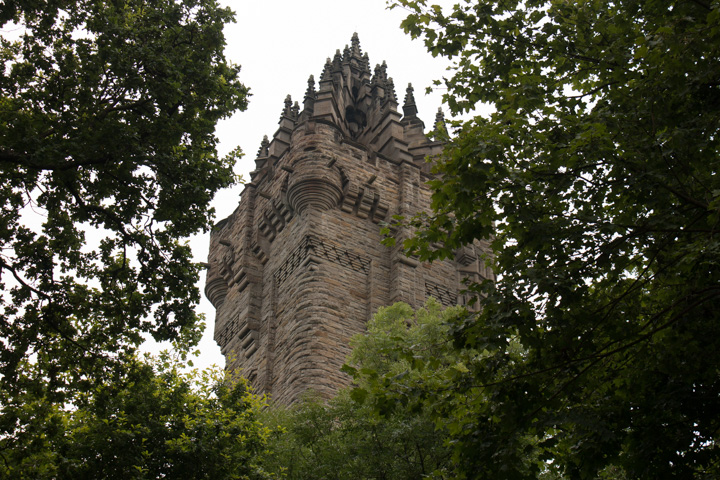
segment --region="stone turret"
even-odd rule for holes
[[[364,330],[367,321],[378,308],[402,300],[417,308],[431,295],[446,305],[462,303],[462,278],[490,277],[479,244],[463,248],[454,260],[425,264],[405,256],[399,246],[391,249],[381,245],[380,224],[394,214],[409,216],[429,208],[430,192],[425,183],[431,176],[426,158],[441,154],[442,144],[426,137],[411,85],[407,87],[401,115],[393,81],[388,75],[385,61],[372,69],[355,33],[350,44],[326,61],[316,88],[314,76],[310,76],[302,105],[286,97],[273,139],[263,138],[252,173],[235,213],[215,226],[211,235],[206,294],[216,308],[215,338],[232,369],[240,370],[260,392],[268,392],[278,403],[293,403],[305,389],[313,389],[328,397],[350,380],[339,370],[349,352],[348,338]],[[395,233],[401,240],[411,232],[399,231]],[[444,125],[438,116],[434,128]]]

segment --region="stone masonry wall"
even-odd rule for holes
[[[367,54],[362,55],[356,35],[351,46],[326,64],[317,93],[311,76],[302,109],[287,98],[275,137],[262,143],[251,182],[245,186],[237,211],[214,227],[211,238],[206,294],[217,309],[215,335],[230,368],[244,374],[259,391],[267,392],[279,403],[290,404],[310,388],[328,397],[350,380],[339,370],[349,352],[349,337],[364,330],[367,321],[378,308],[402,300],[417,308],[431,295],[446,305],[461,303],[461,278],[492,275],[483,263],[481,246],[471,246],[458,253],[456,259],[426,265],[404,255],[399,247],[388,248],[381,245],[380,224],[395,214],[408,216],[429,208],[430,192],[425,183],[430,177],[426,157],[440,154],[442,145],[426,137],[409,86],[401,115],[397,110],[394,87],[382,64],[371,76]]]

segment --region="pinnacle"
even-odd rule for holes
[[[290,94],[288,94],[285,99],[284,102],[284,113],[288,113],[290,110],[292,106],[292,99]]]
[[[342,71],[342,55],[339,49],[337,49],[332,61],[332,71],[334,72],[338,72]]]
[[[316,97],[315,82],[314,76],[310,75],[307,82],[307,88],[304,96],[303,105],[304,109],[303,112],[306,118],[313,115],[314,109],[314,105]],[[299,120],[299,114],[298,117]]]
[[[260,157],[264,157],[268,156],[268,154],[269,140],[267,135],[265,135],[262,140],[260,148],[259,148],[257,156]]]
[[[297,116],[294,113],[293,104],[291,96],[288,94],[284,101],[284,105],[280,121],[282,121],[284,117],[292,120],[296,120]]]
[[[439,135],[442,131],[445,135],[447,132],[444,115],[442,108],[439,107],[436,115],[434,124],[433,129],[436,132],[435,137],[437,141]]]
[[[310,75],[307,82],[308,87],[307,88],[305,96],[314,96],[315,92],[315,83],[314,76]]]
[[[385,83],[388,79],[386,71],[387,65],[385,61],[381,64],[376,64],[374,71],[374,75],[373,79],[374,83],[377,83],[381,85]]]
[[[409,83],[407,88],[403,106],[403,112],[406,117],[415,117],[418,112],[414,95],[414,90],[411,83]]]
[[[360,58],[362,55],[362,51],[361,51],[359,38],[357,32],[354,32],[351,39],[351,52],[353,56]]]
[[[324,66],[320,79],[321,82],[326,81],[331,79],[332,62],[330,58],[331,57],[328,57]]]
[[[411,83],[409,83],[407,88],[406,91],[406,95],[404,101],[405,106],[415,105],[414,90]]]
[[[388,100],[388,101],[397,103],[397,97],[396,95],[394,82],[392,78],[388,78],[387,80]]]
[[[368,54],[364,53],[362,58],[363,66],[364,71],[368,74],[371,74],[370,69],[370,63]]]

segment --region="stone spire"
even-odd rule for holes
[[[269,144],[270,143],[267,135],[264,136],[257,154],[257,157],[267,157],[269,154],[268,150]]]
[[[352,36],[351,41],[352,55],[358,57],[359,59],[362,55],[359,39],[357,32],[354,32]]]
[[[324,66],[323,71],[320,78],[320,82],[331,80],[332,66],[332,62],[330,58],[331,57],[328,57]]]
[[[434,129],[436,129],[439,127],[444,127],[445,121],[444,114],[441,107],[439,107],[435,117]]]
[[[270,142],[267,135],[265,135],[262,141],[259,149],[257,155],[255,162],[255,170],[251,172],[250,171],[251,181],[254,181],[259,173],[261,172],[266,165],[268,161],[269,153],[269,148]]]
[[[304,98],[303,107],[305,116],[312,116],[316,97],[315,84],[314,76],[310,75],[307,82],[307,87]]]
[[[370,64],[370,62],[369,57],[367,53],[364,53],[362,58],[363,60],[363,72],[369,76],[371,75]]]
[[[297,121],[299,113],[299,106],[297,102],[293,103],[291,96],[288,94],[284,101],[284,105],[283,110],[281,114],[280,120],[281,124],[284,119],[288,119],[293,122]]]
[[[342,57],[341,53],[339,49],[337,49],[332,61],[332,70],[331,68],[332,73],[338,73],[342,72]]]
[[[392,78],[388,78],[386,83],[387,85],[387,98],[386,102],[389,104],[392,103],[396,108],[398,103],[396,94],[394,82]]]
[[[305,100],[312,99],[316,98],[315,97],[315,83],[314,76],[310,75],[307,82],[307,88],[305,94]]]
[[[325,122],[335,125],[348,138],[374,149],[379,141],[378,153],[393,155],[405,148],[402,143],[411,137],[416,144],[424,133],[417,129],[407,130],[408,126],[418,126],[424,129],[424,125],[417,115],[418,110],[412,87],[408,84],[402,110],[395,89],[394,83],[387,73],[388,64],[384,61],[375,67],[373,75],[370,70],[369,57],[361,48],[359,38],[356,32],[343,50],[336,50],[333,56],[326,59],[317,89],[314,76],[309,78],[303,99],[299,106],[287,97],[278,133],[274,136],[269,149],[273,161],[278,160],[290,145],[290,137],[295,128],[310,120]]]
[[[292,119],[292,102],[291,95],[288,94],[285,99],[284,102],[284,107],[281,116],[281,121],[283,117]]]
[[[441,107],[439,107],[435,117],[435,120],[433,128],[435,140],[442,140],[444,136],[447,136],[447,131],[444,114]]]
[[[414,90],[411,83],[409,83],[407,88],[403,106],[403,110],[404,116],[409,117],[415,117],[418,112],[414,95]]]
[[[354,69],[361,75],[369,73],[367,55],[363,55],[360,45],[358,34],[355,32],[352,37],[350,47],[346,47],[345,53],[347,61],[352,67]]]
[[[374,70],[373,83],[384,87],[387,80],[387,65],[384,60],[381,65],[379,64],[376,65]]]

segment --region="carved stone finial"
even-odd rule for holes
[[[300,109],[299,105],[297,101],[295,101],[291,109],[292,118],[296,120],[298,119],[300,111]]]
[[[320,82],[331,80],[332,66],[332,62],[330,58],[331,57],[328,57],[324,66],[323,71],[321,75]]]
[[[316,95],[315,87],[315,83],[314,76],[310,75],[307,82],[307,88],[306,90],[304,100],[306,104],[308,100],[314,100]]]
[[[371,79],[371,85],[375,86],[380,84],[380,76],[381,76],[380,72],[381,72],[379,63],[378,65],[377,63],[374,69],[374,74]]]
[[[282,115],[287,117],[291,117],[292,113],[291,111],[292,107],[292,102],[291,95],[288,94],[285,99],[284,103],[284,107]]]
[[[267,157],[269,154],[269,140],[267,135],[265,135],[261,143],[257,156],[260,157]]]
[[[351,39],[352,51],[353,55],[355,55],[359,56],[362,54],[360,46],[359,37],[357,33],[358,32],[354,32]]]
[[[367,53],[364,53],[362,58],[363,62],[363,71],[369,75],[370,73],[371,75],[370,66],[370,62],[369,57]]]
[[[387,79],[388,81],[387,72],[387,65],[385,61],[382,63],[375,66],[373,78],[371,80],[371,84],[379,86],[387,89]]]
[[[387,65],[385,61],[380,65],[376,65],[374,72],[374,79],[378,84],[382,85],[386,82],[388,77],[386,72],[387,68]]]
[[[417,115],[418,111],[415,100],[414,95],[414,90],[410,82],[407,87],[404,101],[403,110],[404,116],[409,117],[413,117]]]
[[[315,81],[313,75],[310,75],[308,79],[306,92],[304,98],[303,106],[305,114],[305,117],[312,116],[314,112],[314,105],[316,97],[315,85]]]
[[[406,95],[404,101],[405,105],[415,105],[414,90],[414,89],[411,83],[409,83],[407,88],[406,89]]]
[[[270,143],[267,135],[264,136],[257,154],[257,157],[255,161],[255,170],[251,172],[251,179],[254,180],[258,173],[260,173],[266,165],[268,161],[269,153],[269,147]]]
[[[397,98],[395,90],[394,82],[392,78],[388,78],[387,81],[387,101],[397,103]]]
[[[351,58],[351,53],[350,49],[348,45],[345,45],[343,52],[343,63],[349,63]]]
[[[447,131],[445,123],[445,119],[444,114],[441,107],[439,107],[435,117],[435,122],[433,128],[435,135],[435,140],[440,138],[441,134],[447,134]]]
[[[342,56],[340,51],[339,48],[336,52],[334,57],[332,61],[332,71],[333,73],[342,71]]]

